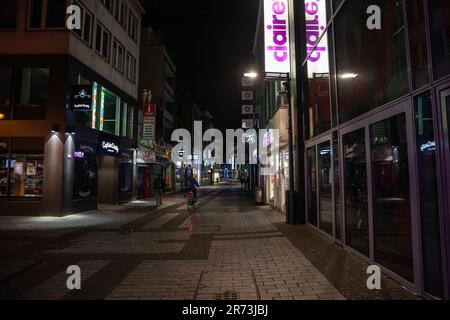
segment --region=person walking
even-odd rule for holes
[[[155,193],[156,201],[156,205],[162,205],[162,200],[164,189],[164,182],[161,175],[158,175],[155,179],[153,184],[153,188]]]

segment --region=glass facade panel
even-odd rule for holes
[[[419,175],[421,223],[421,233],[424,288],[426,292],[438,297],[442,297],[443,293],[442,281],[443,283],[439,213],[438,188],[436,162],[436,143],[434,131],[434,125],[431,98],[430,92],[428,92],[415,98],[415,110],[416,147]]]
[[[428,3],[429,8],[431,40],[432,44],[433,67],[434,71],[434,78],[437,79],[449,74],[450,72],[450,21],[449,17],[450,7],[450,1],[446,0],[429,0]]]
[[[307,204],[308,222],[313,225],[317,226],[318,219],[317,214],[317,196],[316,159],[316,147],[312,147],[307,150],[306,154],[307,160],[306,158],[307,170]]]
[[[345,193],[345,240],[347,245],[367,256],[369,255],[368,212],[367,170],[366,165],[365,136],[365,129],[363,128],[343,136],[344,171]]]
[[[413,281],[412,242],[410,204],[408,154],[405,114],[401,114],[374,124],[370,126],[371,138],[373,197],[374,235],[375,260],[409,281]]]
[[[64,28],[66,23],[66,14],[67,6],[66,1],[56,0],[47,0],[46,24],[47,29],[48,28]]]
[[[333,174],[331,164],[332,163],[330,142],[326,142],[318,145],[319,172],[318,170],[319,178],[318,177],[319,185],[319,202],[320,214],[319,216],[320,220],[319,225],[320,229],[324,231],[330,235],[332,235],[333,231],[333,217],[332,188],[332,184]]]
[[[5,200],[6,200],[8,192],[8,181],[9,147],[9,138],[0,138],[0,201]]]
[[[31,0],[30,2],[29,23],[29,27],[32,28],[40,28],[41,26],[42,12],[43,0]]]
[[[408,25],[411,61],[411,66],[413,85],[414,89],[420,88],[422,86],[429,83],[428,59],[427,54],[427,47],[425,23],[423,0],[407,0],[406,4],[408,20]]]
[[[339,149],[340,151],[338,136],[337,132],[333,132],[333,150],[334,172],[334,185],[335,207],[335,236],[337,240],[342,240],[342,218],[341,207],[340,176],[340,170]]]
[[[342,11],[336,16],[334,27],[337,67],[338,92],[339,104],[339,121],[343,123],[372,109],[382,105],[408,92],[408,80],[405,44],[405,36],[403,16],[403,6],[402,1],[396,1],[350,0],[345,3]],[[381,8],[382,16],[382,30],[371,30],[367,29],[365,12],[370,5],[377,5]]]
[[[98,174],[97,153],[97,146],[81,141],[76,141],[76,151],[74,155],[75,162],[74,171],[74,193],[73,195],[75,200],[80,200],[88,198],[95,198],[97,195],[97,179]]]

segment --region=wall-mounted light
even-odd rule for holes
[[[342,79],[353,79],[359,76],[357,75],[359,74],[353,73],[344,73],[339,76]]]
[[[0,120],[6,119],[4,118],[6,117],[5,114],[1,113],[0,113]]]
[[[56,134],[54,133],[59,133],[60,130],[59,125],[55,124],[53,125],[52,126],[51,133]]]

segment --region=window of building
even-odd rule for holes
[[[47,0],[46,13],[46,28],[64,28],[66,24],[66,15],[67,5],[66,1],[56,0]]]
[[[127,24],[126,17],[127,19],[126,10],[127,12],[127,7],[124,1],[122,0],[116,0],[115,8],[115,17],[118,23],[125,29]]]
[[[110,48],[111,37],[110,33],[101,23],[97,22],[96,39],[96,51],[107,60],[109,60]]]
[[[113,14],[114,10],[114,0],[101,0],[102,4],[105,6],[108,11]]]
[[[107,132],[116,135],[120,135],[120,125],[119,127],[120,119],[120,98],[102,86],[101,93],[100,121],[100,131]]]
[[[31,0],[30,2],[29,17],[29,27],[32,28],[40,28],[41,26],[42,18],[43,0]]]
[[[136,17],[132,11],[130,9],[128,12],[128,33],[131,38],[136,42],[137,42],[138,32],[138,21]]]
[[[408,24],[411,61],[411,66],[413,85],[414,89],[420,88],[422,86],[429,83],[428,60],[427,53],[427,47],[425,25],[425,20],[423,2],[422,0],[411,0],[406,2],[408,20]]]
[[[12,93],[13,73],[13,69],[9,68],[0,69],[0,113],[2,116],[3,120],[10,120],[12,113]]]
[[[450,12],[450,1],[446,0],[429,0],[430,30],[431,34],[432,50],[433,61],[434,77],[436,79],[440,78],[450,73],[450,20],[448,17],[448,12]]]
[[[11,138],[11,145],[9,157],[6,166],[8,170],[9,179],[8,192],[9,190],[8,200],[38,200],[42,199],[43,193],[44,153],[44,138]]]
[[[92,24],[93,19],[92,18],[92,14],[84,7],[77,1],[74,1],[74,5],[76,5],[80,7],[81,11],[81,29],[75,29],[72,31],[76,34],[89,45],[91,44]]]
[[[16,28],[17,18],[17,0],[9,0],[7,1],[0,1],[0,29],[14,29]]]
[[[115,39],[113,41],[112,64],[119,71],[123,74],[124,68],[124,54],[125,50],[123,46]]]
[[[16,90],[15,105],[13,113],[13,120],[44,120],[46,116],[46,110],[48,99],[49,68],[25,68],[16,70]]]
[[[372,2],[367,0],[347,1],[344,5],[344,9],[337,14],[334,26],[336,57],[336,62],[339,108],[339,119],[341,124],[360,115],[365,113],[407,93],[409,89],[408,80],[404,23],[403,14],[403,6],[401,1],[379,1],[382,12],[382,30],[368,30],[366,23],[366,17],[363,13]]]
[[[128,79],[134,83],[136,80],[136,59],[128,52],[127,51],[126,58],[126,75]]]

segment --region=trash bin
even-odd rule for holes
[[[255,201],[256,205],[261,205],[262,203],[262,188],[258,187],[256,187],[255,192]]]

